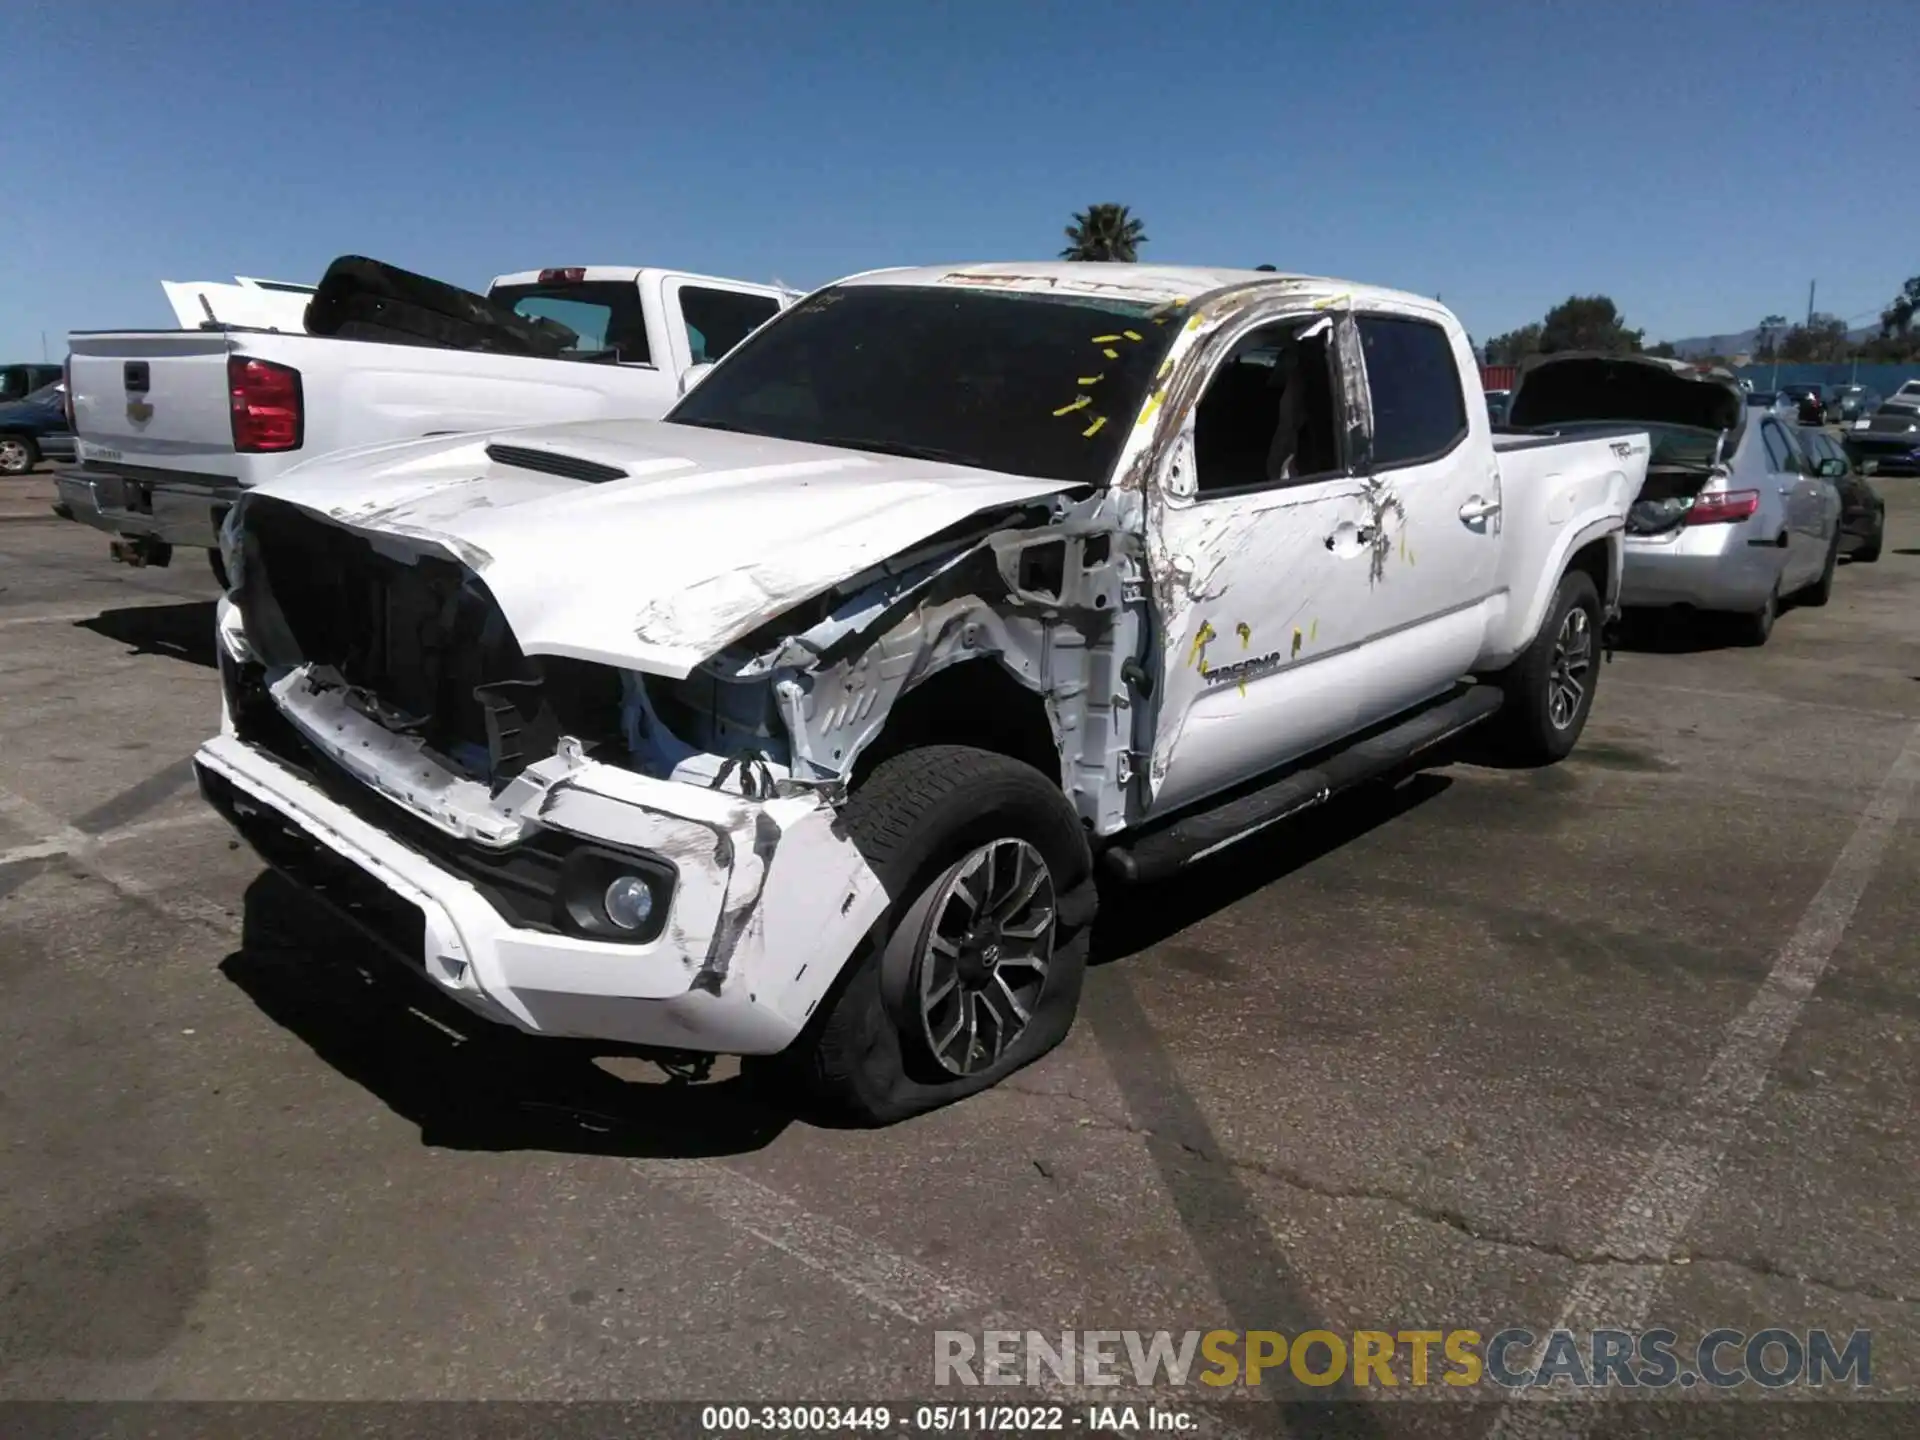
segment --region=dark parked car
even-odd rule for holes
[[[1818,426],[1826,423],[1827,401],[1821,387],[1813,385],[1793,385],[1782,387],[1780,394],[1796,407],[1798,423],[1802,426]]]
[[[62,365],[21,363],[17,364],[0,365],[0,404],[23,400],[36,391],[63,378]]]
[[[1837,387],[1829,404],[1829,418],[1835,422],[1845,424],[1870,416],[1879,409],[1883,401],[1879,393],[1865,386],[1850,384]]]
[[[1920,474],[1920,410],[1889,402],[1875,412],[1864,429],[1850,429],[1843,432],[1843,443],[1857,465],[1874,462],[1878,474]]]
[[[71,460],[74,455],[74,440],[64,406],[65,385],[57,380],[52,384],[44,385],[21,400],[0,404],[0,475],[26,474],[42,457]]]
[[[1799,432],[1802,446],[1820,474],[1832,480],[1841,495],[1840,551],[1857,562],[1870,563],[1879,559],[1884,535],[1885,503],[1866,478],[1868,473],[1874,473],[1875,461],[1864,462],[1869,469],[1863,473],[1840,441],[1824,428],[1806,427]]]

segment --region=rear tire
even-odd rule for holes
[[[1756,647],[1765,645],[1772,631],[1779,610],[1779,592],[1777,582],[1760,611],[1750,612],[1735,617],[1735,636],[1737,643],[1745,646]]]
[[[1876,527],[1871,539],[1854,551],[1851,557],[1854,563],[1874,563],[1881,557],[1884,535],[1884,516],[1882,516]]]
[[[1815,608],[1825,606],[1831,598],[1840,550],[1840,536],[1838,530],[1830,544],[1820,577],[1795,598],[1797,604]]]
[[[1542,626],[1527,651],[1493,679],[1506,694],[1496,720],[1502,756],[1523,764],[1546,764],[1561,760],[1574,749],[1591,710],[1599,672],[1602,619],[1601,599],[1592,577],[1577,569],[1562,576]]]
[[[784,1054],[754,1067],[763,1078],[796,1082],[828,1123],[885,1125],[983,1091],[1056,1047],[1071,1027],[1083,980],[1094,908],[1091,853],[1078,818],[1055,782],[1027,764],[971,747],[940,745],[911,750],[882,761],[849,799],[841,814],[847,831],[890,896],[890,908],[853,956],[808,1028]],[[1025,910],[1010,904],[1029,891]]]
[[[0,435],[0,474],[11,475],[23,475],[32,470],[40,459],[38,448],[33,438],[25,435]]]

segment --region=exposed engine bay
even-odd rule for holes
[[[1108,494],[1088,501],[1059,496],[979,514],[766,620],[679,678],[561,655],[526,654],[480,570],[400,535],[359,531],[268,496],[247,497],[232,524],[234,595],[260,685],[308,739],[361,770],[385,745],[345,745],[344,711],[386,731],[395,765],[419,765],[422,781],[460,781],[497,799],[528,767],[561,752],[754,800],[812,792],[837,800],[902,696],[948,671],[937,710],[970,705],[997,713],[1005,686],[1020,686],[1044,705],[1048,734],[1031,739],[1090,825],[1109,831],[1124,825],[1134,720],[1121,672],[1143,643],[1141,568]]]

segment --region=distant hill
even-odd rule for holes
[[[1726,355],[1752,353],[1756,345],[1759,331],[1755,327],[1738,332],[1681,339],[1672,342],[1678,355],[1689,359],[1712,354]],[[1876,326],[1847,332],[1848,341],[1857,343],[1873,338],[1879,333]]]

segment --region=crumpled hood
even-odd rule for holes
[[[1715,432],[1737,428],[1744,422],[1745,399],[1731,379],[1701,374],[1682,362],[1647,356],[1568,353],[1535,359],[1523,366],[1509,401],[1507,423],[1519,428],[1606,421],[1679,426]]]
[[[251,493],[293,504],[366,535],[395,537],[403,551],[429,550],[463,563],[483,577],[525,653],[565,656],[679,677],[767,620],[979,513],[1073,488],[1063,482],[637,419],[587,422],[366,447],[305,462]],[[532,452],[626,472],[622,478],[577,478],[499,461],[504,448]]]

